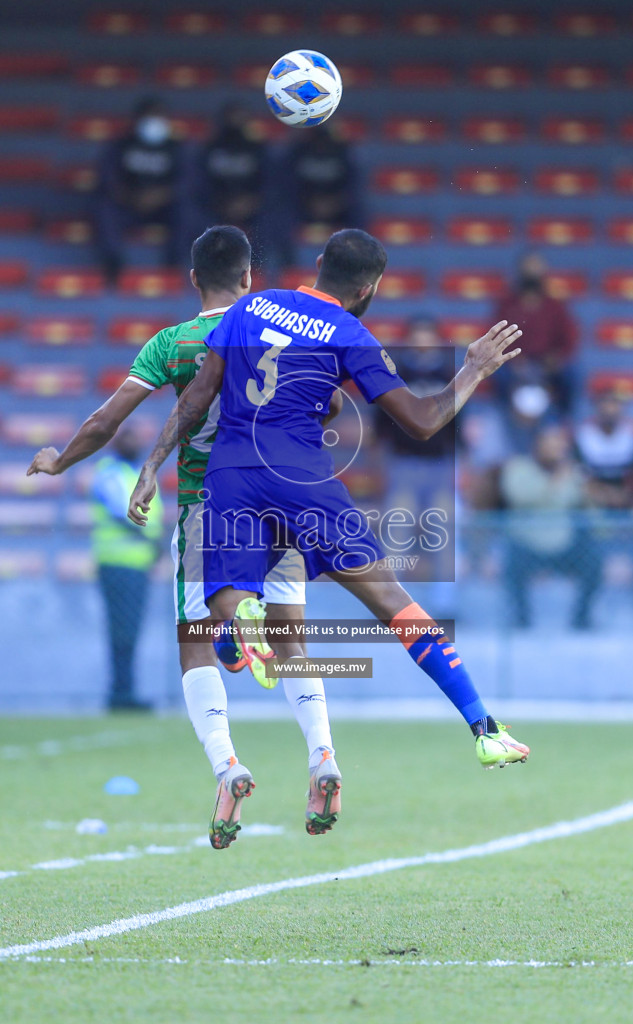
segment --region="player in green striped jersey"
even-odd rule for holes
[[[250,246],[244,233],[231,225],[210,228],[193,243],[191,281],[199,293],[202,312],[192,320],[161,330],[141,348],[124,383],[101,407],[91,414],[60,454],[54,447],[43,448],[33,459],[26,475],[43,472],[54,476],[98,451],[112,438],[121,424],[152,392],[170,383],[179,395],[197,373],[208,350],[203,341],[229,307],[251,289]],[[228,726],[226,693],[217,665],[213,644],[204,638],[212,634],[204,632],[211,621],[204,600],[202,557],[202,520],[204,476],[219,417],[219,396],[206,414],[189,433],[178,452],[178,520],[172,541],[172,553],[175,565],[174,592],[184,693],[189,717],[211,763],[224,796],[222,780],[237,764]],[[334,757],[322,679],[285,678],[284,690],[308,744],[310,772],[313,777],[326,753]],[[265,597],[276,620],[302,619],[305,594],[303,563],[294,550],[288,552],[267,578]],[[231,818],[232,833],[222,845],[227,845],[235,836],[240,801],[236,799]],[[319,834],[314,828],[314,797],[313,793],[308,832]],[[190,624],[200,624],[202,632],[191,637]],[[330,827],[336,819],[334,815],[321,831]]]

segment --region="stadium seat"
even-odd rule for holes
[[[608,225],[608,235],[611,241],[618,243],[633,244],[633,218],[619,218],[611,221]]]
[[[341,12],[324,14],[321,28],[327,33],[349,36],[356,36],[379,31],[383,26],[383,22],[379,15],[373,13],[359,12]]]
[[[338,114],[331,124],[331,130],[335,138],[341,138],[345,141],[354,143],[364,141],[368,134],[368,128],[367,121],[361,117],[352,117]]]
[[[269,62],[259,62],[257,63],[239,64],[234,68],[233,75],[236,84],[243,86],[249,86],[255,88],[262,88],[271,66]]]
[[[139,348],[156,333],[168,325],[165,320],[135,317],[120,317],[111,321],[108,327],[108,337],[111,342],[117,345],[124,345]]]
[[[536,24],[535,17],[528,13],[499,12],[480,15],[477,19],[477,26],[481,31],[500,36],[520,36],[534,31]]]
[[[424,12],[426,13],[410,13],[402,15],[400,19],[400,27],[407,34],[426,36],[435,36],[450,33],[457,30],[459,26],[458,18],[453,13]]]
[[[16,462],[5,462],[0,467],[0,494],[13,496],[30,495],[48,495],[61,493],[65,486],[65,482],[61,476],[51,476],[47,474],[40,474],[29,477],[26,474],[26,467],[22,461]]]
[[[75,72],[76,79],[81,84],[106,88],[136,85],[141,79],[140,69],[131,65],[125,65],[110,63],[97,63],[79,66]]]
[[[380,299],[398,300],[418,295],[424,290],[425,284],[423,275],[416,271],[407,271],[387,270],[383,276],[380,285]]]
[[[181,33],[191,35],[201,35],[218,33],[224,28],[225,20],[223,16],[218,14],[195,11],[191,12],[168,13],[165,20],[165,26],[169,33]]]
[[[554,20],[554,24],[557,30],[569,35],[584,37],[589,37],[612,31],[617,27],[614,17],[609,14],[599,14],[580,12],[569,12],[557,15]]]
[[[511,194],[517,191],[521,182],[520,174],[513,169],[485,168],[462,168],[456,172],[454,180],[455,186],[461,191],[484,195],[490,195]]]
[[[87,19],[87,26],[92,32],[116,35],[129,35],[144,31],[148,28],[148,18],[142,14],[119,10],[121,11],[97,12],[91,13]]]
[[[133,295],[143,298],[155,298],[165,296],[173,296],[180,295],[184,289],[184,282],[182,273],[177,270],[150,270],[128,269],[122,273],[119,282],[119,290],[122,294]]]
[[[273,141],[281,139],[287,139],[287,127],[283,125],[276,119],[265,114],[251,116],[245,126],[245,133],[248,138],[257,141]]]
[[[606,274],[603,281],[604,292],[613,297],[622,299],[633,300],[633,271],[611,271]]]
[[[89,549],[69,549],[58,553],[54,560],[55,573],[58,579],[63,582],[89,582],[93,580],[96,574],[93,557]]]
[[[587,169],[563,168],[541,168],[534,173],[534,185],[540,192],[562,196],[587,195],[595,193],[599,186],[599,176],[595,171]]]
[[[174,137],[180,140],[202,141],[208,137],[210,130],[210,118],[193,116],[185,116],[182,115],[170,118],[172,130]]]
[[[111,367],[101,370],[98,374],[96,380],[96,389],[107,394],[111,394],[117,390],[125,380],[129,373],[129,365],[122,368],[118,367]]]
[[[593,394],[609,393],[613,393],[622,400],[627,402],[633,400],[633,372],[621,371],[600,371],[591,375],[588,381],[589,389]]]
[[[76,424],[73,417],[63,414],[47,414],[15,413],[7,415],[2,421],[1,430],[3,440],[16,445],[25,445],[39,447],[46,445],[54,445],[65,444],[74,432]]]
[[[25,325],[26,338],[30,343],[57,347],[83,345],[91,343],[95,339],[96,327],[95,322],[87,318],[69,317],[53,317],[49,315],[28,320]]]
[[[511,240],[513,235],[513,225],[508,219],[479,217],[459,217],[451,220],[447,226],[447,233],[449,238],[454,241],[472,245],[487,245],[503,243]]]
[[[565,117],[550,117],[545,119],[541,127],[542,137],[549,142],[559,142],[571,144],[582,144],[603,142],[605,135],[605,123],[597,119]]]
[[[243,22],[244,27],[247,32],[259,35],[276,35],[301,31],[303,25],[301,16],[294,12],[277,12],[264,11],[250,13],[244,17]]]
[[[17,288],[25,285],[28,279],[28,270],[26,262],[14,260],[15,261],[0,261],[0,289],[13,288]]]
[[[633,142],[633,118],[627,118],[621,123],[619,135],[622,140],[628,143]]]
[[[13,548],[0,549],[0,579],[16,579],[31,578],[44,575],[47,565],[46,555],[42,551],[28,550],[17,550]],[[0,507],[0,521],[4,520],[5,515]]]
[[[97,171],[95,165],[71,165],[60,169],[58,173],[58,182],[61,188],[82,193],[88,193],[95,189],[97,182]]]
[[[0,362],[0,387],[7,385],[11,379],[13,375],[13,368],[9,363]]]
[[[93,235],[93,228],[91,222],[84,219],[70,218],[49,221],[46,225],[44,232],[46,238],[54,242],[65,242],[75,244],[84,244],[90,241]]]
[[[53,107],[32,105],[34,106],[0,106],[0,131],[7,133],[41,133],[53,130],[57,126],[59,119],[59,111]]]
[[[31,210],[26,209],[4,208],[0,210],[0,232],[5,232],[11,234],[20,234],[33,232],[36,222],[36,214]]]
[[[87,389],[87,378],[85,372],[81,366],[27,364],[23,363],[15,367],[12,377],[11,386],[13,393],[21,395],[29,395],[45,397],[61,396],[68,397],[84,394]]]
[[[588,283],[587,276],[581,272],[549,271],[547,278],[547,288],[549,293],[555,298],[563,300],[567,300],[584,296],[588,290]]]
[[[215,69],[207,65],[186,64],[172,64],[160,67],[156,75],[156,79],[159,84],[179,88],[190,88],[208,85],[216,79],[217,73]]]
[[[343,62],[338,64],[338,66],[342,79],[344,89],[359,87],[365,87],[373,84],[376,80],[376,73],[374,68],[366,64],[350,64]]]
[[[466,119],[463,125],[463,132],[466,139],[472,141],[490,143],[502,143],[517,142],[523,140],[526,135],[526,127],[524,122],[518,118],[500,117],[475,117]]]
[[[36,156],[13,156],[0,158],[0,182],[17,182],[21,184],[43,182],[50,180],[53,172],[53,165],[49,159]]]
[[[621,168],[615,171],[613,180],[614,188],[619,192],[623,194],[633,194],[633,168]]]
[[[298,240],[304,244],[309,245],[324,245],[332,232],[332,228],[330,224],[318,222],[302,225],[298,228],[297,236]]]
[[[177,494],[178,490],[178,472],[176,468],[172,468],[170,467],[162,472],[159,477],[159,484],[162,494]]]
[[[502,294],[505,288],[505,280],[502,274],[494,272],[450,271],[442,276],[442,290],[451,297],[476,300],[497,298]]]
[[[13,530],[19,533],[40,529],[51,530],[56,523],[58,506],[57,502],[48,500],[34,501],[30,495],[28,499],[0,501],[0,526],[5,530]]]
[[[384,494],[386,485],[385,473],[382,469],[374,467],[362,467],[354,465],[340,473],[340,479],[348,489],[355,500],[375,498]]]
[[[447,341],[459,346],[467,346],[473,341],[482,336],[488,326],[479,320],[466,318],[448,318],[442,320],[442,335]]]
[[[392,245],[406,245],[427,242],[431,238],[432,232],[429,222],[418,218],[401,218],[381,217],[372,222],[369,231],[384,243]]]
[[[0,335],[13,333],[19,328],[21,321],[20,317],[16,314],[12,312],[0,312]]]
[[[293,268],[289,268],[281,272],[279,287],[283,289],[296,289],[302,286],[311,287],[314,285],[315,275],[314,269]]]
[[[384,125],[384,137],[388,140],[416,144],[422,142],[440,141],[446,136],[446,126],[445,122],[436,118],[431,119],[422,117],[405,116],[389,118]]]
[[[396,345],[403,342],[406,336],[407,330],[407,325],[405,321],[401,319],[396,319],[376,317],[364,318],[365,327],[380,341],[386,345]]]
[[[589,220],[574,218],[558,218],[542,217],[529,220],[527,227],[527,233],[529,240],[540,244],[557,245],[573,245],[593,240],[593,225]]]
[[[52,52],[48,53],[6,53],[0,55],[0,79],[17,78],[44,78],[62,75],[69,71],[70,61],[64,54]]]
[[[436,189],[438,184],[438,173],[431,169],[411,169],[404,167],[398,168],[382,168],[377,171],[374,178],[374,186],[378,191],[389,192],[406,195],[432,191]]]
[[[41,295],[53,295],[63,298],[93,297],[100,296],[104,290],[105,282],[101,272],[93,269],[86,270],[79,268],[57,268],[45,270],[41,273],[37,281],[37,289]]]
[[[609,319],[601,322],[597,325],[596,334],[599,343],[606,346],[629,349],[633,349],[633,323],[628,320],[613,320]]]
[[[129,125],[129,120],[123,117],[110,115],[79,115],[71,118],[66,125],[66,130],[70,136],[97,142],[108,141],[122,135]]]
[[[556,65],[547,69],[547,82],[554,87],[570,88],[579,90],[594,89],[605,86],[609,83],[610,77],[608,70],[604,67],[580,64],[572,64],[568,65]]]
[[[94,515],[91,503],[88,501],[73,501],[64,506],[63,515],[64,524],[73,530],[90,530],[94,525]]]
[[[523,87],[531,83],[532,75],[527,68],[512,64],[479,64],[471,67],[468,72],[468,79],[474,86],[498,89],[503,89]]]
[[[426,65],[410,64],[398,65],[391,70],[391,80],[394,85],[410,88],[441,88],[453,84],[454,76],[452,69],[442,64],[432,64]]]

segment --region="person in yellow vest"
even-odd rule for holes
[[[98,462],[92,484],[93,513],[92,548],[98,572],[98,582],[106,607],[112,673],[108,701],[110,710],[151,711],[151,704],[138,699],[135,694],[133,661],[146,604],[150,570],[159,556],[163,513],[159,494],[148,525],[148,533],[131,523],[127,516],[129,495],[135,484],[142,460],[137,434],[132,426],[120,428],[111,445],[111,452]]]

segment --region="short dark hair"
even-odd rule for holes
[[[387,261],[387,255],[381,243],[371,235],[361,229],[343,229],[331,235],[325,247],[318,280],[323,284],[328,284],[344,294],[349,294],[366,285],[375,283],[384,272]]]
[[[207,228],[193,243],[191,252],[192,264],[200,288],[204,290],[219,289],[230,289],[238,285],[243,273],[249,269],[251,260],[251,245],[245,233],[240,229],[231,225],[223,225]]]

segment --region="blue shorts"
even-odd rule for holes
[[[284,476],[284,467],[257,467],[219,468],[208,473],[205,482],[207,493],[203,526],[205,601],[225,586],[262,593],[264,579],[290,546],[302,552],[309,580],[331,571],[364,568],[385,556],[363,512],[356,508],[347,489],[338,479],[316,480],[308,472],[291,467]]]

